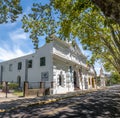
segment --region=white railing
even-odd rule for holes
[[[86,64],[85,65],[82,61],[80,62],[81,66],[82,66],[86,68],[88,68]]]
[[[57,48],[59,47],[55,48],[57,47],[53,47],[53,54],[55,54],[61,57],[76,63],[86,68],[87,68],[87,65],[80,60],[76,58],[78,57],[76,57],[72,55],[69,54],[71,53],[62,48]]]
[[[56,54],[63,58],[64,58],[68,59],[69,57],[69,53],[67,54],[64,53],[59,50],[58,50],[55,48],[53,48],[53,54]]]

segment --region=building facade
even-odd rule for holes
[[[81,52],[77,44],[73,47],[70,43],[60,40],[54,37],[52,42],[46,44],[42,47],[38,49],[35,53],[25,56],[14,59],[0,63],[0,82],[6,81],[13,82],[18,82],[19,86],[23,88],[23,85],[24,81],[33,82],[44,82],[45,88],[50,88],[50,93],[53,94],[57,94],[61,93],[72,92],[76,90],[80,90],[96,88],[95,80],[94,77],[94,73],[92,69],[87,67],[86,63],[87,59],[86,58]],[[51,89],[51,82],[53,83],[53,87]]]
[[[100,70],[100,76],[99,74],[100,80],[100,87],[106,87],[106,78],[102,68]]]

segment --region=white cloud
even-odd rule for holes
[[[25,9],[27,10],[23,13],[26,15],[31,12],[31,7],[29,6]]]
[[[5,49],[0,47],[0,61],[4,61],[8,60],[19,57],[32,53],[31,51],[27,53],[24,52],[18,48],[14,49],[13,51],[11,50]]]
[[[3,36],[4,36],[4,40],[0,40],[0,61],[4,61],[19,57],[32,53],[32,48],[30,47],[31,45],[29,40],[27,39],[29,39],[29,35],[25,33],[24,32],[22,29],[18,28],[19,29],[10,32],[6,32]]]
[[[10,39],[12,39],[13,41],[20,40],[24,40],[22,39],[27,40],[28,38],[28,34],[23,31],[22,29],[18,29],[15,31],[13,31],[9,33]]]
[[[10,22],[2,24],[1,25],[1,26],[7,28],[11,28],[16,26],[17,22],[12,23]]]

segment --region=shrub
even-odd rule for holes
[[[4,86],[0,85],[0,89],[4,88],[2,87]]]
[[[16,83],[9,83],[9,89],[18,89],[18,84]]]

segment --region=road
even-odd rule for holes
[[[66,99],[56,102],[44,105],[36,105],[25,108],[22,108],[11,111],[4,113],[0,113],[0,118],[120,118],[120,85],[118,85],[108,88],[108,89],[95,92],[84,95],[79,96]]]

